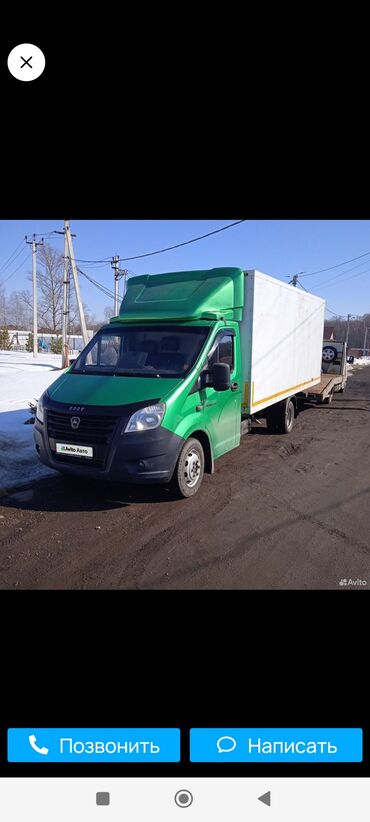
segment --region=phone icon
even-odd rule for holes
[[[42,755],[46,755],[49,753],[49,749],[45,747],[39,747],[37,744],[37,740],[35,735],[30,735],[28,738],[31,746],[37,753]]]

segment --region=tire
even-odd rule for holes
[[[294,426],[295,410],[293,400],[289,399],[272,407],[266,412],[267,427],[270,433],[277,434],[290,434]]]
[[[323,348],[322,358],[323,362],[330,364],[332,364],[337,358],[338,354],[337,349],[333,346],[328,345]]]
[[[190,438],[185,443],[180,454],[174,473],[172,480],[172,487],[178,496],[185,498],[189,498],[195,495],[201,486],[204,474],[205,464],[205,460],[203,448],[200,442],[194,438]]]
[[[323,400],[323,404],[328,405],[332,403],[333,398],[333,394],[331,393]]]

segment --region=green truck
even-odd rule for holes
[[[62,374],[38,400],[34,432],[36,449],[42,462],[59,471],[80,476],[136,483],[170,483],[182,497],[191,497],[200,489],[204,473],[213,473],[215,461],[239,445],[242,433],[253,419],[265,416],[270,431],[283,434],[291,431],[300,400],[308,389],[320,381],[325,302],[320,299],[254,270],[244,271],[240,268],[221,268],[131,278],[118,316],[102,327],[67,371]]]

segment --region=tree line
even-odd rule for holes
[[[349,348],[357,348],[362,349],[364,346],[365,332],[365,328],[368,328],[366,348],[370,348],[370,312],[363,315],[349,320]],[[337,341],[345,340],[347,333],[347,320],[344,320],[336,316],[333,320],[327,323],[334,328],[334,336]]]

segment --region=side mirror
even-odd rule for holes
[[[225,363],[215,363],[210,370],[211,380],[211,385],[216,392],[222,392],[226,391],[230,389],[231,383],[231,373],[230,366]]]

